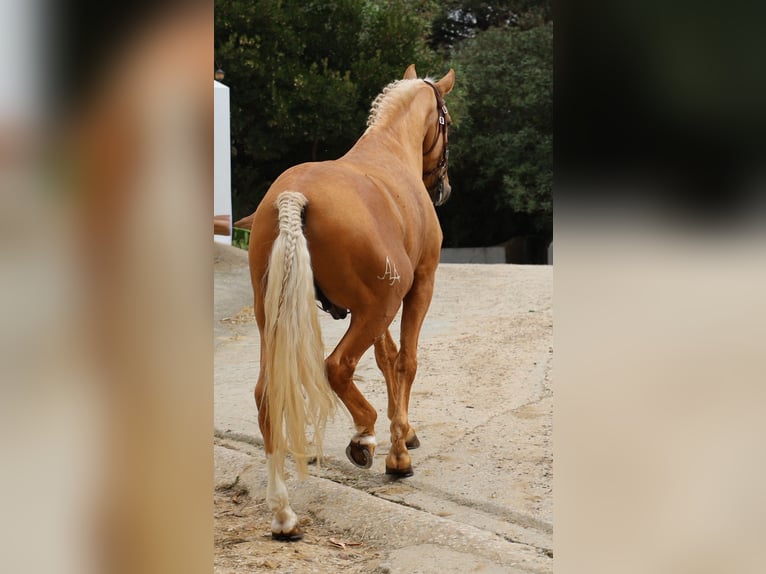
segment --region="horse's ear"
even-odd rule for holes
[[[437,86],[442,95],[448,94],[452,89],[454,85],[455,77],[455,73],[452,67],[446,75],[436,83]]]
[[[404,74],[404,79],[416,79],[417,77],[417,73],[414,64],[410,64],[412,65],[409,65]]]

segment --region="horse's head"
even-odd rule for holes
[[[448,131],[452,121],[443,97],[450,92],[454,85],[455,75],[454,70],[450,70],[439,82],[423,80],[433,91],[435,99],[433,110],[428,117],[428,124],[423,142],[423,181],[435,206],[443,205],[449,197],[451,190],[448,174]],[[404,75],[404,79],[416,79],[417,75],[414,65],[410,65]]]

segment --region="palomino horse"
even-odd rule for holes
[[[252,218],[249,258],[256,318],[260,334],[260,370],[255,395],[268,463],[267,501],[273,513],[272,537],[282,540],[298,540],[302,536],[295,513],[290,509],[284,478],[284,459],[287,451],[294,453],[300,474],[305,475],[307,452],[306,425],[313,425],[316,447],[320,452],[323,425],[336,404],[334,391],[348,409],[357,428],[346,451],[351,462],[363,468],[371,467],[376,443],[374,426],[378,415],[354,384],[353,376],[358,360],[374,344],[376,361],[386,380],[392,446],[386,458],[386,473],[401,477],[413,475],[409,451],[420,443],[407,418],[410,390],[416,372],[418,335],[431,300],[443,236],[434,207],[446,201],[450,193],[447,171],[449,114],[442,98],[454,87],[453,69],[438,81],[420,80],[411,64],[401,80],[390,83],[373,102],[366,132],[340,160],[301,164],[284,172],[269,189]],[[337,319],[352,313],[348,330],[325,361],[315,299]],[[388,327],[402,306],[400,347],[399,351]]]

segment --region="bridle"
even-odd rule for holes
[[[444,191],[444,180],[447,175],[449,153],[447,132],[448,128],[446,119],[448,112],[445,102],[438,88],[431,81],[422,80],[432,88],[436,97],[437,107],[439,115],[436,134],[432,143],[428,150],[423,153],[424,157],[431,153],[435,148],[440,138],[444,140],[442,155],[436,167],[431,170],[423,172],[423,180],[425,180],[438,172],[437,183],[427,190],[435,206],[443,205],[447,198],[443,197]]]

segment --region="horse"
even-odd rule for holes
[[[419,440],[408,420],[409,393],[417,370],[417,340],[434,291],[434,278],[443,237],[434,206],[444,204],[451,192],[448,175],[448,128],[452,121],[443,98],[453,89],[455,74],[452,69],[439,80],[418,79],[414,64],[408,67],[402,79],[389,83],[373,101],[365,132],[347,153],[337,160],[303,163],[286,170],[273,183],[249,220],[251,231],[248,253],[256,320],[260,335],[260,369],[254,395],[267,458],[267,502],[273,514],[271,526],[273,539],[291,541],[303,538],[296,514],[290,507],[284,477],[285,453],[293,453],[300,477],[306,475],[308,452],[307,426],[313,426],[316,452],[321,455],[323,429],[339,398],[351,414],[356,430],[345,452],[351,462],[361,468],[371,468],[376,444],[375,427],[377,413],[355,385],[353,375],[360,357],[372,346],[387,386],[391,447],[385,459],[385,472],[397,478],[413,475],[409,450],[419,447]],[[325,360],[316,302],[336,319],[351,315],[348,330]],[[399,350],[388,328],[401,306],[402,312]]]

